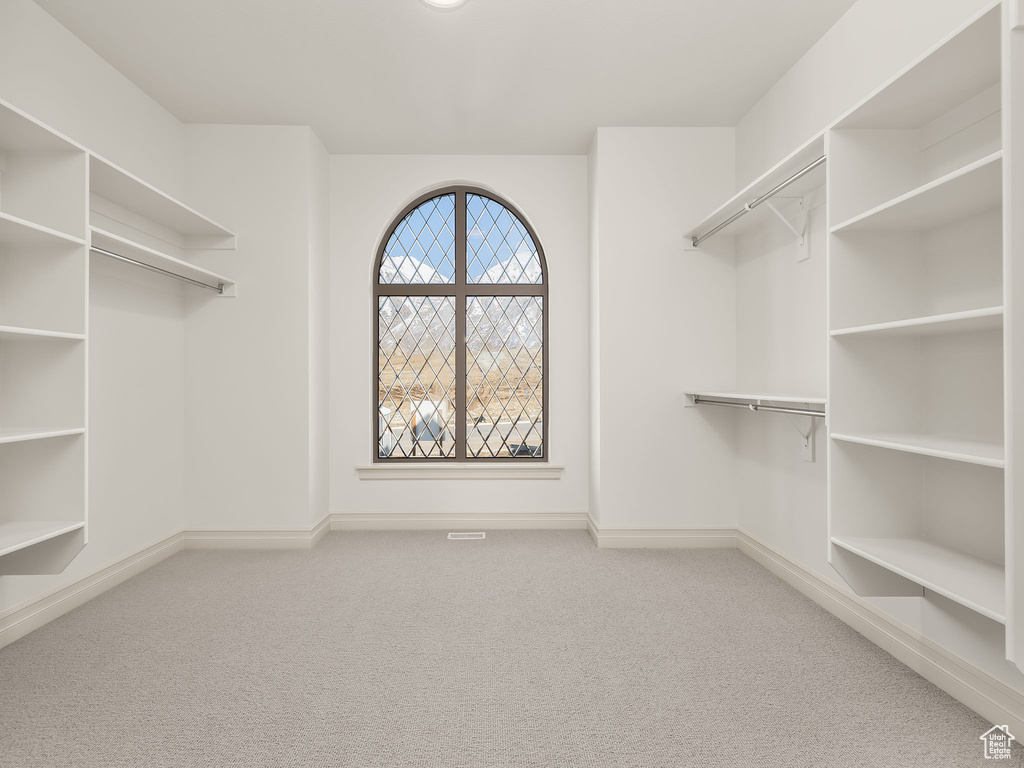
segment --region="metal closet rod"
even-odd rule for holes
[[[789,408],[774,406],[768,406],[750,403],[751,404],[738,403],[707,399],[695,396],[693,400],[695,405],[703,404],[726,407],[740,408],[755,411],[763,411],[783,413],[816,417],[824,417],[825,413],[822,411],[807,409]]]
[[[755,208],[776,195],[781,191],[813,170],[826,161],[827,156],[823,155],[766,193],[749,202],[740,210],[704,234],[690,239],[693,247],[697,247],[702,242],[720,231]]]
[[[209,284],[133,259],[111,251],[93,246],[89,250],[95,253],[140,267],[196,286],[217,292],[219,294],[223,294],[224,290],[224,284],[222,283],[215,285]]]

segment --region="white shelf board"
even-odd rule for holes
[[[9,151],[19,152],[23,151],[38,152],[54,151],[85,152],[83,148],[63,135],[51,129],[5,101],[0,100],[0,152]]]
[[[97,227],[90,227],[91,245],[191,279],[213,285],[222,284],[227,288],[235,285],[235,280],[153,249]]]
[[[35,223],[4,213],[0,212],[0,246],[49,246],[73,244],[78,245],[85,245],[85,241],[81,239]]]
[[[826,405],[826,397],[812,396],[753,393],[728,392],[694,391],[687,390],[685,394],[691,398],[697,396],[704,398],[750,401],[756,404],[788,403],[793,404],[809,404]]]
[[[175,199],[128,172],[92,153],[90,157],[90,192],[124,208],[183,235],[201,235],[227,238],[234,237],[234,233],[185,204]]]
[[[37,338],[70,340],[73,341],[80,341],[86,339],[85,334],[60,332],[30,328],[12,326],[0,325],[0,340],[23,340]]]
[[[925,230],[990,209],[998,205],[1002,198],[1002,151],[998,151],[830,228],[831,233],[866,231],[914,231]]]
[[[1000,468],[1005,467],[1005,453],[1003,444],[964,440],[917,433],[863,433],[853,434],[832,432],[831,436],[833,440],[858,444],[991,467]]]
[[[998,4],[994,4],[938,44],[853,109],[837,122],[836,128],[879,128],[908,129],[922,127],[1000,81],[1001,76],[1000,15]]]
[[[1005,623],[1005,571],[1003,566],[958,550],[921,539],[833,536],[832,543],[973,610],[1001,623]]]
[[[59,429],[40,429],[18,428],[0,428],[0,444],[4,444],[34,440],[53,438],[85,434],[85,428]]]
[[[0,522],[0,556],[5,555],[82,528],[86,525],[84,521],[14,521],[12,522]]]
[[[764,174],[731,197],[687,231],[686,239],[701,235],[743,208],[748,203],[764,194],[818,158],[825,154],[823,136],[819,135],[798,149]],[[780,197],[802,197],[825,184],[825,165],[821,165],[813,171],[779,193]],[[766,215],[771,215],[766,206],[760,206],[731,224],[721,232],[722,236],[734,235],[753,227]]]
[[[917,318],[838,329],[831,332],[832,337],[855,336],[920,336],[949,334],[988,330],[1002,329],[1004,310],[1001,306]]]

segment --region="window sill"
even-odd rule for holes
[[[382,463],[378,464],[357,466],[356,470],[360,480],[559,480],[565,467],[539,463],[507,464],[492,463],[470,466],[458,464],[428,463]]]

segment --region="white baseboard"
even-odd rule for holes
[[[245,530],[237,529],[212,530],[191,529],[183,532],[187,549],[311,549],[330,529],[331,523],[329,514],[311,529],[255,529]]]
[[[763,543],[745,531],[739,530],[736,536],[740,551],[782,579],[917,673],[985,718],[992,723],[1007,724],[1012,731],[1024,732],[1024,696],[963,659],[947,651],[908,626],[891,618],[862,598],[802,566]]]
[[[601,526],[588,516],[587,526],[591,536],[599,548],[678,548],[682,549],[707,548],[736,548],[736,530],[732,528],[713,528],[699,527],[677,528],[620,528]]]
[[[470,530],[529,529],[586,529],[588,516],[585,511],[575,512],[523,512],[487,513],[331,513],[331,530],[338,531],[373,530]]]
[[[138,552],[82,577],[71,583],[55,589],[25,604],[16,606],[0,615],[0,648],[13,642],[176,553],[181,551],[185,545],[184,535],[179,532]]]

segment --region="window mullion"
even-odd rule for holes
[[[466,193],[463,189],[456,193],[455,210],[455,313],[456,347],[456,426],[456,459],[464,459],[468,458],[467,443],[467,353],[466,344],[467,340],[466,287],[467,278]]]

